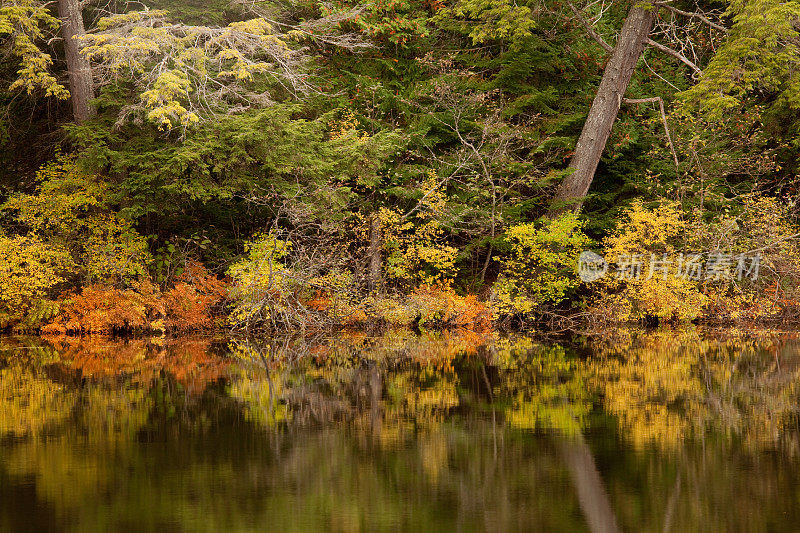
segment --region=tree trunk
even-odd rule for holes
[[[380,219],[377,214],[373,214],[370,223],[369,262],[367,282],[369,291],[374,291],[379,289],[381,282],[381,249],[382,247],[380,225]]]
[[[62,34],[64,41],[65,54],[69,77],[69,83],[75,121],[80,124],[96,113],[90,101],[94,98],[94,91],[91,66],[88,60],[80,54],[81,42],[79,38],[86,34],[79,0],[58,0],[58,8],[59,16],[62,22]]]
[[[591,184],[596,170],[620,108],[625,93],[654,23],[656,7],[646,8],[633,6],[630,10],[610,59],[606,65],[602,79],[577,144],[574,155],[568,167],[574,171],[564,178],[551,205],[549,215],[553,217],[568,211],[579,211]]]

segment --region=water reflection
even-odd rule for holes
[[[792,336],[710,335],[692,331],[646,333],[626,331],[601,337],[574,338],[558,343],[515,337],[391,332],[378,338],[354,333],[333,338],[254,341],[224,339],[61,339],[5,338],[0,343],[0,530],[48,529],[285,530],[526,530],[583,531],[791,530],[799,522],[798,395],[800,345]]]

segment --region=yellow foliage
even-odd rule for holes
[[[613,235],[606,239],[606,258],[621,267],[627,262],[637,261],[639,276],[617,276],[612,272],[599,283],[599,297],[593,305],[593,316],[610,321],[621,321],[650,319],[688,321],[698,318],[709,300],[701,291],[698,281],[679,276],[677,264],[660,265],[655,262],[667,257],[674,261],[678,256],[677,252],[681,237],[690,227],[676,204],[663,203],[652,209],[645,208],[638,200],[625,212],[624,218]]]
[[[65,275],[73,265],[68,252],[62,248],[49,246],[34,235],[29,237],[18,236],[11,238],[0,235],[0,328],[4,328],[21,320],[27,311],[65,279]]]
[[[592,315],[603,320],[620,321],[649,319],[686,321],[705,318],[716,320],[760,320],[776,317],[781,313],[800,312],[800,248],[796,237],[799,231],[790,221],[789,209],[774,199],[760,196],[742,198],[740,212],[735,216],[727,214],[716,221],[704,221],[697,213],[690,216],[683,215],[676,204],[663,203],[649,210],[637,201],[626,212],[615,234],[606,240],[606,259],[620,267],[634,267],[639,274],[614,276],[614,272],[598,283],[598,297],[593,304]],[[728,269],[709,274],[714,254],[726,258]],[[738,268],[749,268],[754,260],[760,263],[758,278],[735,274]],[[696,261],[697,270],[688,276],[687,268],[691,260]]]
[[[13,2],[4,2],[0,7],[0,45],[8,43],[9,52],[20,60],[16,78],[10,85],[9,90],[22,89],[29,95],[42,90],[48,98],[52,96],[62,100],[69,99],[70,93],[49,71],[53,61],[51,55],[42,51],[36,43],[45,41],[51,32],[59,28],[60,22],[51,13],[47,3],[28,0],[17,0]]]
[[[130,222],[111,210],[108,205],[108,188],[99,177],[83,172],[72,158],[62,157],[44,167],[36,174],[39,185],[37,193],[16,195],[9,199],[0,209],[14,213],[16,221],[36,234],[53,249],[68,249],[74,260],[78,275],[92,283],[117,284],[129,282],[148,277],[147,264],[151,261],[146,239],[135,231]]]
[[[229,319],[232,325],[241,325],[271,320],[276,314],[285,312],[285,298],[292,285],[291,273],[283,262],[291,247],[291,243],[278,239],[274,236],[264,234],[247,244],[247,256],[231,266],[228,272],[232,279],[229,293],[233,306]]]
[[[350,110],[346,110],[343,114],[342,118],[331,123],[331,132],[330,134],[332,139],[339,139],[348,140],[353,138],[359,143],[364,142],[370,138],[369,134],[359,130],[359,122],[354,113]]]
[[[511,248],[510,253],[502,260],[503,272],[493,288],[495,295],[493,305],[494,313],[499,316],[531,313],[545,303],[559,303],[564,299],[568,291],[578,286],[579,280],[576,272],[578,256],[591,242],[583,232],[576,215],[568,214],[555,220],[517,225],[507,229],[506,240]]]
[[[460,296],[448,284],[431,286],[422,284],[405,297],[384,296],[371,299],[369,309],[375,319],[396,326],[408,326],[414,323],[421,327],[434,327],[455,328],[480,332],[491,330],[491,317],[488,308],[473,295]]]
[[[440,220],[447,202],[446,192],[441,189],[435,171],[430,171],[419,187],[422,197],[413,218],[394,209],[382,208],[379,213],[384,250],[386,254],[386,274],[388,278],[406,285],[431,285],[450,282],[455,274],[456,248],[442,244],[445,232]]]
[[[141,95],[145,108],[149,110],[147,118],[158,125],[159,129],[164,130],[173,128],[173,122],[185,126],[199,122],[199,116],[182,105],[181,100],[187,98],[192,89],[191,85],[186,75],[178,71],[168,71],[161,74],[155,81],[152,88]]]

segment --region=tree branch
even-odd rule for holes
[[[696,12],[687,12],[674,7],[663,1],[657,1],[653,3],[674,13],[691,18],[696,18],[706,24],[713,28],[725,33],[728,33],[728,29],[723,26],[712,21],[708,17]]]
[[[679,161],[672,140],[667,121],[665,111],[663,100],[661,97],[649,97],[651,98],[635,99],[629,99],[627,98],[623,99],[623,103],[630,104],[636,104],[657,102],[659,104],[660,114],[665,131],[669,147],[672,154],[677,171],[679,167]]]
[[[567,1],[567,4],[584,27],[589,35],[601,45],[606,51],[610,53],[613,51],[613,47],[610,45],[595,31],[593,26],[583,17],[581,13],[571,2]]]
[[[698,74],[702,74],[702,70],[694,63],[679,52],[673,49],[659,43],[649,38],[646,40],[646,44],[655,48],[677,59],[685,64],[691,68],[694,72]]]

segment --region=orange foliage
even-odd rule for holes
[[[424,285],[415,289],[409,297],[411,304],[416,308],[422,323],[437,323],[445,326],[462,328],[477,331],[485,331],[491,329],[491,316],[489,310],[483,302],[479,301],[475,295],[460,296],[449,286],[430,286]]]
[[[189,265],[186,271],[169,291],[162,293],[152,284],[145,281],[130,289],[120,289],[99,285],[86,286],[80,293],[65,296],[61,303],[61,311],[52,322],[41,329],[46,334],[84,333],[95,334],[105,334],[119,332],[165,330],[199,330],[213,327],[213,310],[226,295],[226,285],[197,263]]]
[[[332,305],[332,301],[330,296],[326,293],[320,290],[317,290],[314,297],[308,301],[304,302],[306,306],[310,308],[320,312],[324,312],[330,309]]]
[[[198,330],[210,328],[213,324],[213,310],[225,296],[227,291],[225,283],[218,279],[207,271],[203,266],[197,263],[190,263],[186,270],[178,279],[173,288],[164,295],[164,305],[166,313],[165,325],[170,329],[183,330]]]
[[[108,333],[124,331],[152,329],[151,321],[163,316],[163,306],[159,300],[159,294],[152,284],[145,282],[140,284],[134,289],[119,289],[96,285],[86,287],[78,294],[67,296],[63,301],[61,311],[54,321],[41,329],[46,334],[71,333]]]

